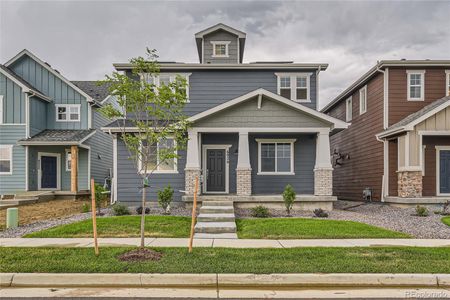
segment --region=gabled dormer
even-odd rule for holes
[[[195,37],[198,51],[200,63],[205,64],[242,64],[246,37],[246,33],[240,31],[221,23],[218,24],[210,27],[195,34]]]

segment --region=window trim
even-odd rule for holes
[[[14,145],[0,145],[0,148],[7,149],[9,149],[9,159],[0,159],[2,161],[9,161],[10,163],[10,171],[8,172],[0,172],[0,175],[12,175],[13,173],[13,149]]]
[[[254,140],[258,143],[258,170],[257,175],[295,175],[294,162],[294,145],[297,139],[260,139],[258,138]],[[269,144],[274,142],[275,146],[275,171],[271,172],[267,172],[261,171],[261,144]],[[277,169],[277,149],[276,144],[278,144],[279,143],[289,143],[291,144],[290,159],[290,171],[288,172],[278,172]]]
[[[295,73],[274,73],[277,77],[277,94],[280,95],[281,85],[281,77],[290,77],[290,87],[291,91],[290,100],[291,100],[298,103],[311,103],[311,77],[313,73],[309,72],[303,72],[297,73],[299,72]],[[307,98],[305,99],[296,99],[297,97],[297,79],[298,77],[302,77],[306,78],[307,87],[306,85],[307,93]]]
[[[424,95],[425,87],[425,70],[406,70],[407,76],[407,101],[424,101],[425,99]],[[413,74],[417,74],[421,75],[421,83],[420,87],[421,89],[421,93],[420,98],[411,98],[410,91],[410,86],[411,88],[410,81],[410,76]]]
[[[352,121],[353,115],[353,107],[352,96],[351,96],[347,98],[345,102],[346,108],[346,122],[348,122]],[[350,108],[349,110],[349,106],[350,104]]]
[[[231,41],[210,41],[213,47],[213,52],[212,57],[217,58],[228,58],[229,56],[229,43],[230,45]],[[225,55],[216,54],[216,45],[225,45]]]
[[[55,104],[55,114],[56,122],[80,122],[81,120],[81,104]],[[71,120],[70,117],[70,108],[71,108],[74,107],[78,108],[78,116],[77,120]],[[58,109],[60,107],[65,107],[66,109],[66,113],[65,111],[66,116],[66,120],[62,120],[58,119],[58,114],[59,116]]]
[[[70,149],[66,149],[65,152],[65,171],[70,172],[71,172],[71,168],[68,167],[68,163],[69,159],[68,157],[70,153],[71,155],[71,151]],[[71,158],[70,160],[72,160]]]
[[[446,76],[446,90],[445,94],[446,96],[450,96],[450,70],[445,70]]]
[[[174,159],[174,169],[172,170],[159,170],[160,165],[159,162],[159,147],[160,143],[158,140],[157,145],[157,165],[158,165],[157,169],[153,171],[153,174],[177,174],[179,173],[178,168],[178,159],[176,156]],[[139,156],[138,162],[138,166],[140,174],[144,174],[143,170],[142,169],[142,162]],[[172,137],[167,137],[167,139],[172,139],[174,142],[174,146],[176,150],[176,140]],[[139,147],[142,147],[142,142],[141,140],[141,146]],[[150,172],[147,172],[147,174],[150,174]],[[177,150],[174,151],[177,152]]]
[[[360,89],[359,90],[359,111],[360,115],[361,115],[367,112],[368,105],[367,92],[367,85],[366,85]],[[361,98],[362,93],[364,93],[364,97],[365,101],[364,110],[362,108],[362,96]]]
[[[159,73],[155,76],[154,74],[146,73],[141,73],[140,76],[141,81],[147,80],[147,79],[150,75],[153,79],[153,84],[158,87],[160,87],[160,75],[167,76],[168,74],[170,82],[174,81],[177,75],[183,76],[185,77],[187,86],[186,87],[186,103],[190,103],[189,94],[190,86],[189,81],[189,77],[193,74],[191,73],[177,73],[167,72],[165,73]]]

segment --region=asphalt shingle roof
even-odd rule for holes
[[[136,127],[135,122],[135,121],[131,119],[127,119],[123,120],[124,119],[118,119],[120,120],[116,120],[110,123],[105,126],[102,127],[107,128],[115,128],[132,127]],[[162,124],[166,124],[166,121],[161,121],[160,123]],[[158,122],[159,121],[154,120],[154,122]],[[124,120],[125,122],[125,127],[124,124]]]
[[[96,81],[70,81],[86,93],[93,98],[96,102],[100,102],[104,100],[110,93],[109,92],[109,85],[107,84],[98,85]]]
[[[13,77],[18,81],[31,90],[37,93],[44,95],[43,93],[33,86],[28,82],[22,78],[17,74],[13,71],[7,67],[1,64],[0,63],[0,68]]]
[[[22,139],[21,141],[28,142],[79,142],[95,131],[95,129],[81,130],[51,130],[47,129],[30,138],[26,139]]]

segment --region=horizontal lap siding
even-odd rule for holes
[[[359,116],[359,90],[355,91],[352,96],[352,101],[353,119],[349,128],[336,134],[331,137],[331,151],[336,150],[338,153],[350,155],[350,159],[341,160],[342,165],[338,165],[334,166],[333,179],[334,194],[342,199],[358,200],[362,200],[362,192],[364,188],[369,187],[374,190],[374,200],[380,200],[383,170],[383,144],[375,139],[375,135],[383,130],[383,75],[378,73],[368,84],[367,96],[368,100],[367,112]],[[345,119],[345,100],[343,100],[330,111],[329,114],[341,119]]]
[[[0,74],[0,93],[3,97],[3,110],[2,108],[3,115],[3,123],[13,123],[18,124],[26,122],[25,118],[25,96],[22,91],[21,87],[16,84],[11,80],[2,74]]]
[[[26,168],[25,164],[26,150],[24,146],[17,145],[17,140],[24,138],[26,133],[24,132],[26,131],[25,126],[21,125],[0,125],[0,145],[13,145],[12,163],[13,167],[13,171],[11,175],[0,175],[0,194],[14,194],[25,190],[25,178]]]
[[[437,136],[424,136],[423,145],[426,145],[425,152],[425,175],[423,178],[423,196],[436,196],[436,151],[435,146],[450,146],[450,136],[441,137]]]
[[[232,63],[234,64],[238,62],[238,45],[237,36],[223,30],[219,30],[209,34],[204,37],[204,48],[203,46],[204,54],[204,63]],[[213,53],[213,46],[212,41],[229,41],[228,48],[228,57],[212,57]]]

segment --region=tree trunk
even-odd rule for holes
[[[141,207],[142,205],[141,220],[141,226],[140,231],[141,242],[140,247],[143,248],[144,248],[145,244],[145,205],[146,191],[146,187],[144,182],[143,186],[142,195],[142,200]]]

